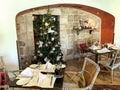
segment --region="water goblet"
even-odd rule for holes
[[[42,63],[40,62],[36,63],[38,64],[38,68],[40,69]]]

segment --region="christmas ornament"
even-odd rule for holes
[[[48,60],[53,64],[56,64],[61,61],[62,61],[62,55],[64,54],[60,54],[63,52],[61,52],[59,36],[59,16],[55,15],[57,16],[51,15],[51,14],[49,9],[48,9],[46,14],[40,15],[36,15],[34,16],[33,25],[34,35],[35,45],[34,56],[36,56],[36,58],[34,58],[34,61],[38,63],[38,62],[45,63],[46,63],[47,59]]]
[[[52,33],[56,31],[53,30],[52,31],[50,27],[48,30],[48,33]]]

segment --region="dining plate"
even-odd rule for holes
[[[37,68],[39,66],[37,64],[33,64],[28,67],[32,68]]]
[[[23,85],[27,84],[30,80],[32,78],[21,78],[15,83],[18,85]]]
[[[65,68],[67,66],[64,64],[62,64],[62,68]]]

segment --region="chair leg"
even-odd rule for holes
[[[113,74],[114,74],[112,69],[111,72],[111,82],[113,82]]]

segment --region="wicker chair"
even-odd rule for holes
[[[110,72],[111,74],[111,82],[113,82],[114,72],[114,70],[120,66],[120,52],[118,49],[116,52],[115,50],[112,54],[112,57],[110,58],[105,59],[107,60],[101,60],[98,62],[100,66],[101,70],[101,72]]]
[[[68,90],[73,90],[73,89],[74,88],[74,90],[88,90],[92,90],[92,89],[94,85],[95,79],[96,81],[97,76],[100,71],[100,69],[99,65],[94,62],[94,61],[89,58],[85,58],[83,65],[82,70],[78,72],[70,71],[66,71],[65,73],[68,78],[69,78],[70,82],[69,84],[71,85],[72,84],[73,84],[77,86],[81,86],[79,84],[79,79],[82,77],[78,77],[82,75],[83,75],[85,80],[86,85],[83,87],[70,87],[69,86],[68,84],[68,87],[63,87],[66,88],[70,88]]]

